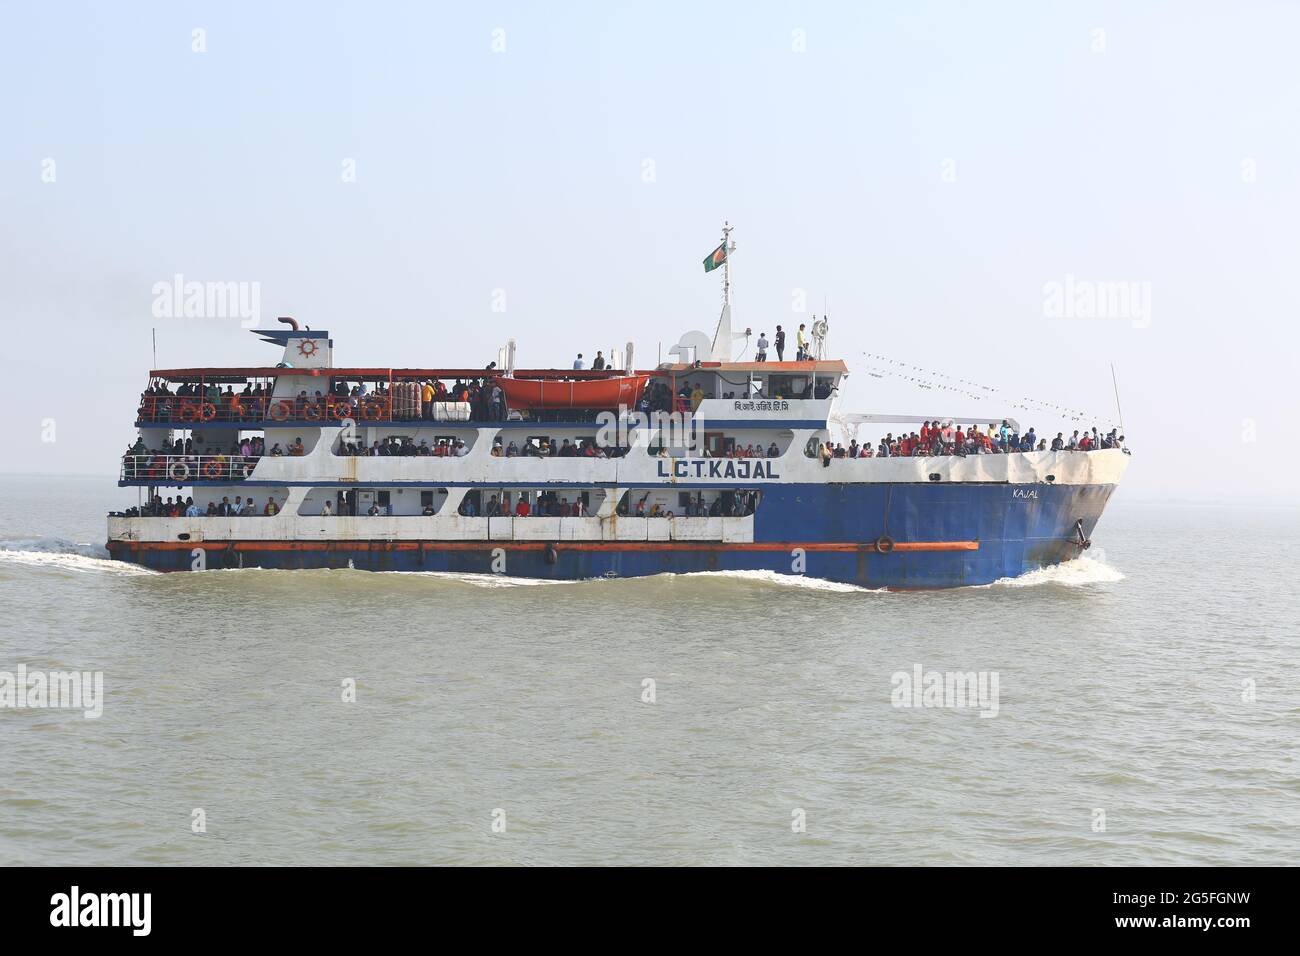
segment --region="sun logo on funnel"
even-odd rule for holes
[[[299,354],[305,356],[313,356],[318,350],[318,345],[314,340],[306,339],[299,343],[298,348]]]

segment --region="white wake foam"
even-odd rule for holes
[[[795,574],[783,574],[769,570],[726,570],[724,571],[713,571],[664,574],[660,577],[671,577],[701,579],[715,578],[748,581],[823,592],[846,593],[887,593],[882,590],[866,588],[846,583]]]
[[[0,541],[0,563],[52,568],[85,573],[105,573],[135,575],[158,573],[136,565],[111,560],[106,549],[101,545],[74,542],[66,539],[51,537],[12,539]]]
[[[1084,555],[1061,564],[1032,571],[1018,577],[1004,578],[982,587],[999,587],[1018,588],[1051,585],[1069,587],[1078,587],[1104,583],[1114,583],[1125,579],[1125,575],[1118,569],[1106,563],[1104,552],[1098,552],[1094,555]]]

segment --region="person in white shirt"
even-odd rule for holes
[[[320,512],[321,516],[332,516],[332,510],[330,502],[326,500]]]
[[[756,362],[765,362],[767,359],[767,351],[769,343],[766,337],[765,332],[761,332],[756,344]]]
[[[584,369],[583,355],[579,353],[573,364],[573,370],[580,370]]]

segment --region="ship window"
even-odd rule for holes
[[[422,490],[420,493],[420,503],[422,507],[432,506],[434,496],[432,490]]]
[[[377,491],[377,504],[381,507],[388,507],[391,502],[391,492],[387,490]]]

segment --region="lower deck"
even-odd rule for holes
[[[988,583],[1074,558],[1086,547],[1114,485],[924,484],[851,484],[768,486],[756,513],[739,517],[630,517],[612,513],[589,517],[466,517],[455,513],[435,516],[304,516],[284,513],[273,517],[111,518],[108,547],[113,557],[160,570],[204,570],[216,568],[352,568],[368,570],[486,573],[569,580],[703,571],[756,570],[803,575],[869,587],[932,588]]]

